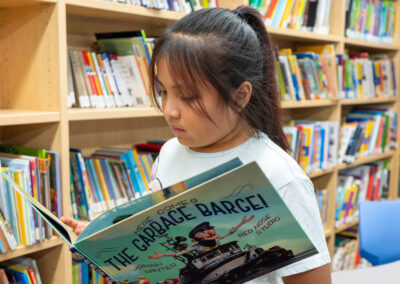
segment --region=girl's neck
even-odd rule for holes
[[[220,139],[209,145],[204,146],[200,147],[190,147],[190,149],[196,152],[205,153],[215,153],[225,151],[236,147],[242,144],[255,134],[255,130],[250,128],[242,123],[238,123],[232,130],[230,133]]]

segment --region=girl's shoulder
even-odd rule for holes
[[[296,180],[309,180],[308,176],[304,172],[293,158],[285,151],[276,144],[269,138],[263,134],[253,138],[253,141],[246,150],[247,162],[254,160],[257,162],[275,188],[280,188],[287,184]]]

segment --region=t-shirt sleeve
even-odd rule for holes
[[[313,186],[311,181],[306,179],[297,179],[281,187],[278,192],[283,199],[290,210],[318,251],[318,254],[312,256],[295,263],[289,265],[268,274],[247,282],[252,284],[259,283],[284,283],[279,279],[286,276],[297,274],[316,268],[326,264],[330,262],[330,256],[327,247],[323,228],[316,200]]]
[[[276,271],[277,275],[281,277],[295,274],[319,267],[330,262],[330,257],[326,242],[323,228],[312,182],[307,179],[297,179],[277,190],[296,219],[299,223],[318,251],[318,254],[315,255]]]
[[[158,190],[162,189],[162,185],[160,181],[157,177],[157,170],[159,161],[159,157],[157,157],[157,158],[154,162],[152,166],[151,173],[151,177],[150,175],[151,180],[149,184],[149,189],[154,192],[154,191],[158,191]]]

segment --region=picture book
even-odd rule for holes
[[[147,283],[195,283],[242,283],[318,253],[316,249],[256,162],[242,165],[239,159],[235,159],[213,169],[174,185],[138,198],[109,210],[95,219],[77,236],[55,216],[34,200],[10,179],[8,182],[29,201],[38,212],[68,244],[72,252],[104,277],[111,283],[135,283],[146,278]]]

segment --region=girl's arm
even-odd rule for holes
[[[329,263],[320,267],[310,270],[297,274],[285,277],[283,277],[283,282],[286,284],[306,284],[310,283],[327,284],[331,284],[331,264]]]

